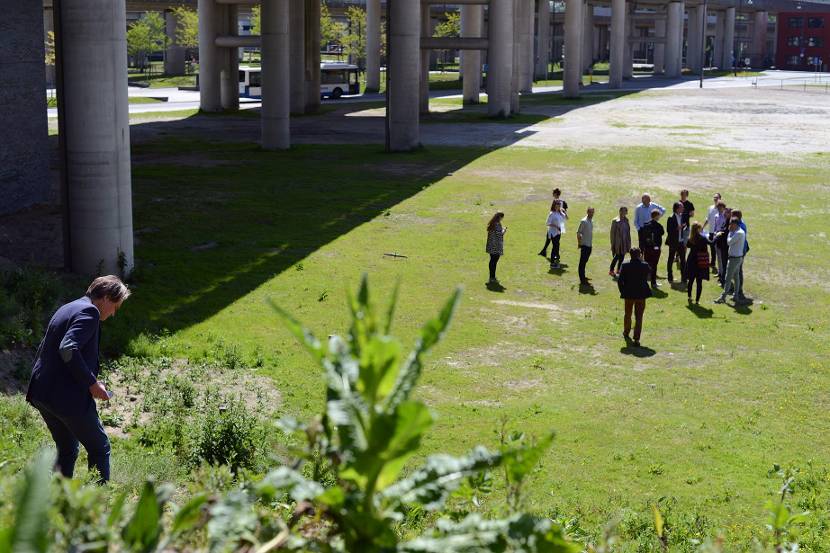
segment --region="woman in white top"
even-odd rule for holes
[[[558,200],[553,202],[553,209],[550,213],[547,219],[547,234],[551,241],[551,269],[558,269],[560,266],[560,246],[561,236],[565,231],[565,226],[566,216],[562,211],[562,202]]]

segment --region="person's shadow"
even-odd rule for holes
[[[652,293],[652,297],[662,299],[668,297],[668,294],[659,288],[653,287],[652,289],[651,287]]]
[[[683,282],[678,281],[670,282],[670,286],[672,290],[682,291],[686,291],[687,287],[687,284]]]
[[[627,355],[631,355],[635,357],[641,358],[645,358],[654,356],[657,352],[653,349],[645,346],[634,346],[633,343],[630,343],[620,349],[620,353]]]
[[[750,306],[753,304],[752,300],[748,300],[747,302],[743,303],[737,303],[733,304],[733,308],[736,313],[743,315],[749,315],[753,312]]]
[[[560,276],[566,273],[568,265],[566,264],[560,264],[558,268],[555,268],[551,267],[548,272],[548,274],[552,274]]]
[[[505,292],[506,288],[498,282],[487,282],[485,285],[488,290],[492,292],[503,293]]]
[[[589,295],[598,295],[592,283],[579,283],[579,293]]]
[[[688,303],[686,307],[690,311],[695,314],[699,318],[711,318],[714,312],[712,309],[706,308],[698,304]]]

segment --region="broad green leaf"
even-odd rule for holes
[[[278,498],[282,494],[288,495],[295,501],[313,500],[323,493],[323,487],[318,483],[305,477],[297,471],[287,467],[283,466],[269,472],[256,486],[256,491],[259,496],[271,500]]]
[[[384,329],[384,334],[388,335],[391,331],[392,326],[399,293],[400,280],[398,280],[395,285],[389,305],[387,311],[385,328]]]
[[[459,287],[453,294],[446,303],[438,317],[426,323],[422,329],[420,337],[416,343],[415,347],[408,357],[399,371],[395,385],[386,402],[386,411],[391,411],[399,404],[408,399],[413,390],[422,371],[422,355],[434,346],[443,336],[449,324],[460,299],[461,291]]]
[[[291,333],[294,334],[318,362],[324,357],[325,353],[324,349],[320,341],[316,338],[312,332],[303,326],[285,311],[274,303],[273,301],[269,300],[270,305],[282,319],[284,323]]]
[[[376,490],[383,490],[394,482],[408,459],[416,452],[420,445],[422,437],[433,421],[432,417],[427,407],[419,402],[408,401],[398,405],[394,415],[394,429],[393,433],[380,454],[384,462],[377,479]],[[373,435],[370,443],[379,449],[385,445],[376,441]]]
[[[375,335],[366,342],[361,353],[360,362],[360,371],[357,383],[357,391],[361,393],[368,406],[374,406],[377,401],[386,397],[391,391],[395,383],[402,353],[400,342],[390,337]]]
[[[202,512],[202,508],[206,503],[208,498],[203,493],[192,498],[186,503],[175,513],[171,527],[171,534],[177,535],[193,528],[200,519]]]
[[[157,489],[154,483],[148,480],[143,487],[133,515],[122,531],[122,537],[126,546],[132,551],[146,553],[154,550],[159,541],[162,530],[161,518],[163,513],[163,506],[169,496],[169,488],[162,486]]]
[[[533,445],[521,445],[511,448],[507,448],[504,452],[504,463],[508,478],[512,482],[521,482],[537,465],[546,451],[548,450],[554,438],[554,434],[550,433]]]
[[[655,531],[658,538],[663,538],[664,525],[664,521],[662,516],[659,510],[656,505],[652,505],[654,520]]]
[[[112,528],[116,527],[120,520],[124,505],[126,501],[127,493],[122,491],[115,499],[110,510],[107,520],[107,527]]]
[[[33,462],[26,468],[23,486],[17,500],[14,519],[14,524],[9,535],[5,542],[0,541],[0,551],[18,553],[44,553],[49,549],[48,540],[48,531],[49,525],[48,512],[51,501],[50,492],[51,470],[54,459],[54,452],[48,448],[40,451]]]

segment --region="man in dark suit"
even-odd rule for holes
[[[95,278],[84,296],[59,308],[52,317],[39,347],[30,380],[26,398],[41,414],[57,446],[57,466],[65,477],[72,478],[80,444],[87,450],[89,467],[98,470],[100,482],[108,482],[110,475],[110,443],[99,418],[93,398],[106,402],[111,396],[99,380],[99,324],[114,314],[131,292],[115,275]]]
[[[630,260],[623,264],[617,281],[621,296],[625,301],[624,328],[623,335],[627,343],[630,341],[631,321],[632,310],[634,312],[635,320],[633,339],[634,346],[639,347],[646,299],[652,295],[649,285],[649,280],[651,269],[649,265],[642,260],[641,250],[633,247],[630,251]]]
[[[666,222],[666,240],[665,242],[669,249],[667,268],[667,277],[670,283],[673,281],[673,266],[676,257],[679,257],[679,267],[681,275],[681,280],[685,280],[685,230],[687,226],[683,219],[684,205],[680,202],[673,203],[673,213]]]

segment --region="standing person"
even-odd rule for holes
[[[631,241],[629,220],[627,219],[628,207],[619,207],[619,216],[612,220],[611,224],[610,233],[611,252],[613,256],[611,264],[609,268],[609,275],[613,277],[618,275],[625,256],[631,248]]]
[[[504,217],[504,213],[496,212],[487,224],[487,232],[486,253],[490,254],[489,271],[489,279],[488,284],[497,284],[496,271],[497,265],[500,258],[503,254],[504,233],[508,230],[502,226],[502,221]]]
[[[654,289],[660,285],[656,282],[657,275],[657,267],[661,253],[662,239],[664,232],[662,225],[658,221],[662,213],[658,209],[654,209],[651,214],[651,219],[648,224],[644,225],[639,232],[639,240],[643,247],[642,253],[644,260],[648,263],[651,268],[651,284]]]
[[[685,226],[683,215],[684,211],[684,205],[680,202],[673,203],[673,213],[666,223],[666,244],[669,249],[667,260],[667,277],[669,282],[673,282],[673,266],[676,256],[680,257],[679,268],[681,272],[681,281],[685,278],[684,274],[685,258],[685,246],[684,242]]]
[[[630,260],[622,265],[617,283],[621,296],[625,300],[624,323],[623,336],[627,343],[630,339],[632,310],[634,313],[635,321],[633,338],[635,346],[639,347],[646,300],[652,293],[648,286],[649,274],[654,278],[648,264],[642,261],[640,248],[632,248],[630,252]]]
[[[717,221],[718,225],[716,231],[714,241],[715,239],[716,248],[718,259],[718,281],[721,286],[725,286],[725,280],[726,268],[728,257],[728,250],[727,237],[729,229],[729,222],[731,218],[731,209],[724,205],[724,209],[719,215]]]
[[[744,250],[744,260],[741,264],[739,286],[735,292],[735,298],[745,302],[747,300],[743,292],[744,278],[744,274],[743,270],[746,259],[745,258],[749,251],[748,234],[747,228],[743,220],[741,210],[734,209],[732,212],[732,216],[738,219],[739,228],[744,231],[745,235]]]
[[[717,216],[720,212],[718,205],[721,199],[721,195],[719,193],[715,193],[713,197],[713,204],[708,208],[707,217],[703,224],[703,229],[708,228],[710,246],[710,255],[712,272],[717,272],[716,253],[715,245],[713,239],[714,232],[715,232]],[[725,208],[725,203],[723,207]]]
[[[635,230],[639,231],[652,220],[652,213],[656,208],[662,216],[665,212],[665,208],[656,203],[652,202],[650,195],[646,193],[642,195],[640,204],[635,209],[635,217],[634,222]]]
[[[548,235],[551,240],[551,269],[560,269],[560,247],[561,237],[565,230],[565,223],[566,217],[561,210],[561,201],[555,200],[553,205],[553,209],[550,213],[546,222]]]
[[[745,233],[739,226],[738,218],[732,218],[729,225],[729,231],[727,235],[728,255],[724,288],[721,294],[715,301],[715,303],[725,303],[727,295],[734,291],[736,305],[745,301],[737,295],[737,291],[740,287],[740,270],[743,260],[743,255],[745,243]]]
[[[695,304],[699,303],[702,290],[702,280],[709,280],[709,267],[710,263],[709,254],[709,247],[712,243],[702,229],[703,225],[698,222],[694,222],[692,226],[688,243],[688,257],[685,264],[687,285],[687,293],[689,304],[692,300],[691,296],[693,283],[696,283],[696,291]]]
[[[689,192],[686,188],[680,191],[680,203],[682,203],[684,207],[683,216],[684,222],[687,226],[687,228],[690,228],[690,223],[695,214],[695,207],[693,203],[689,200]]]
[[[550,211],[553,212],[554,210],[554,206],[557,202],[561,202],[561,211],[567,220],[567,213],[568,205],[566,201],[560,199],[561,194],[561,190],[559,188],[555,188],[552,193],[553,199],[551,205]],[[548,246],[551,242],[551,238],[550,234],[546,232],[546,240],[544,246],[540,251],[538,255],[547,258],[547,250]]]
[[[131,292],[117,276],[97,277],[89,286],[84,296],[60,307],[51,318],[38,350],[27,392],[26,398],[41,414],[57,447],[57,466],[64,477],[72,478],[80,444],[87,450],[89,468],[98,470],[100,484],[110,479],[110,443],[99,418],[94,399],[108,402],[110,395],[103,384],[98,381],[100,322],[114,315]]]
[[[586,266],[592,251],[592,242],[593,224],[592,219],[595,211],[593,207],[589,207],[584,218],[580,222],[577,232],[577,244],[580,251],[580,258],[578,272],[581,285],[588,285],[590,280],[586,278],[585,271]]]

